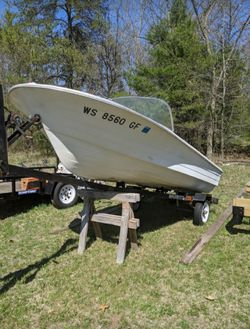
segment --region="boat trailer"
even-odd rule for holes
[[[136,230],[139,226],[139,219],[134,218],[134,212],[139,205],[144,196],[149,195],[154,196],[158,196],[171,202],[175,202],[177,206],[183,204],[187,204],[194,209],[194,216],[193,223],[196,225],[203,225],[208,221],[210,204],[217,204],[219,200],[210,194],[200,193],[189,191],[161,188],[155,189],[145,186],[133,186],[127,185],[123,182],[118,182],[115,186],[99,183],[86,179],[58,173],[53,173],[45,172],[36,168],[30,168],[13,165],[8,162],[8,147],[12,144],[28,130],[33,126],[41,123],[41,119],[39,115],[35,115],[20,124],[20,118],[9,112],[7,120],[4,117],[4,102],[2,86],[0,84],[0,179],[5,180],[15,177],[32,177],[41,180],[67,184],[71,184],[77,188],[77,193],[84,202],[84,206],[81,217],[81,227],[78,251],[81,255],[85,249],[88,226],[90,219],[93,223],[96,236],[101,238],[101,231],[99,223],[112,224],[120,227],[120,233],[117,256],[117,263],[121,263],[124,261],[127,235],[129,231],[130,238],[132,247],[137,248],[137,243]],[[101,215],[95,214],[94,203],[95,199],[108,199],[122,203],[122,216],[106,214]],[[14,126],[16,121],[18,122],[17,129],[7,138],[6,128]]]

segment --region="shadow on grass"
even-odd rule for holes
[[[166,226],[172,225],[177,222],[182,220],[193,219],[193,212],[191,208],[183,207],[185,206],[179,207],[176,206],[175,202],[172,203],[166,200],[156,197],[152,197],[147,199],[143,200],[142,204],[139,210],[135,213],[135,217],[138,217],[140,220],[140,225],[139,232],[142,233],[150,232]]]
[[[242,228],[240,228],[238,223],[235,222],[234,218],[232,218],[226,225],[226,229],[231,235],[235,235],[240,233],[243,234],[250,234],[250,228],[249,230]],[[234,226],[238,225],[237,226],[237,227]]]
[[[154,231],[166,226],[172,225],[177,222],[182,220],[193,219],[193,213],[192,209],[188,208],[180,208],[175,205],[165,200],[163,200],[158,197],[144,198],[139,209],[139,210],[135,212],[135,217],[140,219],[140,226],[137,233],[138,237],[139,244],[143,238],[143,234],[147,232]],[[118,243],[119,235],[119,227],[108,225],[103,224],[102,226],[103,240],[113,243]],[[76,218],[70,223],[69,227],[71,230],[78,234],[80,233],[80,225],[81,221],[80,218]],[[88,238],[87,247],[94,242],[95,237],[92,225],[90,225],[88,233],[89,239]],[[109,211],[109,213],[121,215],[121,208],[114,207],[115,211]],[[105,213],[105,209],[112,210],[112,207],[108,207],[100,210],[100,211]]]
[[[42,268],[44,266],[50,262],[52,261],[56,263],[55,259],[66,253],[70,252],[75,249],[77,248],[76,241],[78,240],[74,239],[68,239],[61,247],[60,249],[51,255],[33,263],[24,268],[8,274],[1,278],[0,279],[3,283],[3,285],[0,289],[0,294],[2,294],[6,292],[10,289],[19,281],[23,279],[26,284],[34,280],[37,274]]]
[[[80,235],[81,218],[76,218],[69,224],[68,228],[72,231],[78,235]],[[89,248],[96,239],[95,236],[94,231],[91,226],[90,226],[88,230],[88,238],[86,244],[86,248]]]
[[[0,215],[0,220],[2,220],[12,216],[14,216],[20,213],[25,213],[40,204],[43,203],[47,204],[50,203],[50,197],[46,196],[36,195],[25,195],[27,196],[22,196],[19,198],[15,200],[0,200],[0,210],[1,208]]]

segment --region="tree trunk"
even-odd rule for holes
[[[211,114],[212,113],[210,113],[208,125],[207,138],[207,150],[206,154],[209,159],[211,159],[213,155],[213,143],[214,125],[213,118]],[[211,112],[212,110],[212,103],[211,105]]]
[[[210,108],[208,122],[207,141],[207,150],[206,154],[209,159],[211,159],[213,155],[213,147],[214,127],[214,122],[216,107],[216,76],[215,69],[213,69],[213,75],[211,85],[212,83],[211,89],[211,93]]]
[[[222,86],[223,87],[222,94],[222,102],[221,121],[221,131],[220,138],[221,136],[220,145],[220,155],[222,160],[224,160],[224,147],[225,141],[224,130],[224,119],[226,104],[225,105],[226,91],[226,67],[225,56],[224,49],[225,51],[224,38],[223,41],[223,63],[223,67]]]

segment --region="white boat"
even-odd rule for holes
[[[58,157],[67,170],[81,177],[100,180],[130,183],[151,187],[177,188],[200,192],[210,192],[219,182],[222,170],[207,158],[173,132],[173,125],[171,111],[168,105],[163,101],[153,98],[124,97],[113,100],[106,99],[86,93],[61,87],[31,83],[15,85],[9,90],[8,97],[9,103],[15,106],[20,111],[28,115],[39,114],[45,131]]]

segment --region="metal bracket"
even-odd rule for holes
[[[41,122],[41,119],[39,115],[35,114],[35,115],[31,117],[26,121],[19,126],[17,126],[14,132],[7,138],[8,144],[9,147],[11,145],[20,137],[32,126],[37,124]]]

